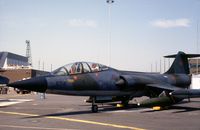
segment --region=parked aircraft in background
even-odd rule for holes
[[[100,103],[120,101],[124,106],[128,105],[129,101],[136,97],[147,96],[151,98],[138,103],[139,106],[143,106],[152,107],[156,106],[163,107],[170,106],[179,102],[186,98],[200,97],[200,90],[192,90],[188,88],[191,83],[191,75],[189,75],[189,71],[188,58],[199,57],[200,54],[186,54],[183,52],[179,52],[175,55],[164,56],[170,58],[175,58],[174,62],[168,71],[163,74],[149,73],[139,72],[123,71],[117,70],[107,66],[96,63],[86,62],[77,62],[65,65],[52,72],[51,74],[44,76],[37,77],[12,83],[7,86],[28,90],[39,92],[66,95],[88,96],[91,97],[87,101],[92,103],[92,112],[97,112],[98,108],[97,103],[102,102]]]
[[[8,84],[9,80],[8,78],[1,76],[0,77],[0,84]]]

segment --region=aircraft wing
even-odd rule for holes
[[[148,87],[160,89],[173,91],[182,89],[175,86],[167,84],[147,84],[146,86]]]
[[[183,99],[192,98],[196,98],[200,97],[200,89],[185,89],[179,88],[175,86],[166,84],[149,84],[145,86],[147,86],[151,88],[155,88],[158,89],[171,91],[170,93],[166,94],[164,90],[158,97],[147,99],[137,104],[140,106],[151,107],[157,106],[161,106],[165,107],[166,106],[170,106],[183,100]]]
[[[166,84],[168,85],[162,84],[149,84],[146,86],[153,88],[161,89],[163,90],[167,90],[171,91],[169,94],[174,97],[179,98],[184,98],[182,99],[187,98],[195,98],[200,97],[200,89],[185,89],[179,88],[175,86],[170,85]]]
[[[170,95],[175,97],[182,98],[196,98],[200,97],[200,89],[180,89],[182,90],[177,90],[170,93]]]

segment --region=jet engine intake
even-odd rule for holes
[[[120,79],[115,83],[116,85],[117,86],[121,88],[130,87],[135,85],[136,84],[135,80],[132,76],[128,75],[124,75],[120,76]]]

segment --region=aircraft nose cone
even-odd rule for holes
[[[9,86],[20,89],[33,91],[40,92],[45,92],[47,88],[47,83],[45,77],[37,77],[33,78],[25,80],[14,82],[7,85]]]

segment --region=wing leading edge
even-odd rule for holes
[[[147,87],[159,89],[163,90],[167,90],[171,91],[180,90],[181,88],[171,85],[167,84],[149,84],[145,86],[147,86]]]

